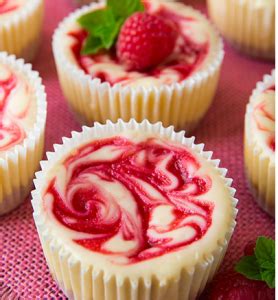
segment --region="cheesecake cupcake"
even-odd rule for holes
[[[245,161],[246,171],[250,184],[251,188],[254,193],[255,198],[260,206],[271,215],[275,217],[275,73],[274,69],[270,75],[265,75],[262,82],[258,83],[256,88],[253,92],[246,110],[245,121],[245,132],[244,136],[245,154]]]
[[[210,17],[217,26],[226,39],[233,45],[241,51],[256,57],[260,57],[273,60],[275,57],[275,0],[221,0],[223,1],[215,0],[207,0],[209,15]]]
[[[211,160],[212,153],[203,151],[203,145],[194,145],[194,138],[185,138],[183,131],[175,133],[173,127],[163,128],[161,122],[152,125],[146,120],[139,124],[134,119],[126,123],[119,119],[116,124],[109,121],[104,126],[96,122],[93,128],[84,127],[81,133],[73,132],[71,138],[63,139],[63,145],[54,145],[55,152],[47,154],[47,161],[41,162],[42,170],[36,174],[35,189],[32,194],[33,200],[34,218],[44,253],[51,273],[60,287],[70,299],[86,299],[105,300],[113,298],[118,300],[129,299],[161,300],[168,299],[195,299],[215,274],[223,258],[235,226],[236,207],[235,190],[231,188],[232,180],[225,178],[227,170],[218,168],[219,160]]]
[[[19,205],[25,198],[31,190],[33,177],[35,172],[39,166],[39,162],[42,158],[44,141],[44,133],[46,117],[46,97],[41,80],[37,72],[31,70],[31,65],[25,64],[23,60],[16,60],[14,56],[8,56],[5,52],[0,52],[0,215],[7,213]]]
[[[53,50],[60,82],[64,94],[72,109],[82,123],[91,124],[95,121],[103,123],[108,119],[115,121],[119,118],[127,121],[131,118],[141,121],[147,119],[153,122],[161,121],[164,126],[173,125],[177,128],[193,129],[199,122],[211,105],[216,89],[223,57],[223,47],[222,40],[208,21],[201,13],[186,5],[172,1],[148,0],[142,2],[135,0],[132,8],[128,9],[107,6],[102,2],[97,4],[93,3],[74,12],[61,22],[53,37]],[[127,15],[121,16],[123,10]]]
[[[44,0],[0,0],[0,51],[5,51],[18,57],[23,58],[27,61],[31,61],[35,55],[39,45],[42,23],[43,16]]]

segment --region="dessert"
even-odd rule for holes
[[[245,160],[246,170],[250,185],[260,206],[270,214],[273,216],[275,215],[275,71],[272,71],[271,75],[264,76],[263,82],[258,83],[256,88],[253,92],[246,110],[245,121]]]
[[[39,76],[37,72],[32,71],[30,65],[25,65],[22,60],[16,60],[13,56],[9,56],[3,52],[0,55],[0,192],[0,215],[4,214],[10,211],[20,204],[31,190],[33,176],[39,166],[39,162],[42,157],[44,138],[44,130],[46,118],[46,96]]]
[[[111,10],[102,3],[93,3],[76,11],[61,22],[53,37],[53,50],[60,82],[65,97],[81,122],[91,125],[93,121],[104,122],[108,119],[115,121],[119,118],[127,121],[131,118],[141,121],[146,118],[153,122],[161,120],[164,126],[172,125],[176,127],[191,130],[197,125],[211,104],[216,89],[223,56],[223,47],[221,39],[203,15],[190,7],[181,3],[166,1],[146,0],[124,21],[116,19],[113,25],[104,23],[101,29],[97,28],[101,22],[94,22],[94,18],[89,19],[88,14]],[[111,33],[112,37],[103,34],[101,39],[112,38],[99,47],[100,39],[91,40],[91,32]],[[175,32],[166,36],[160,28],[168,28],[168,32]],[[111,20],[112,16],[108,14],[100,19]],[[113,28],[118,28],[119,32],[114,33]],[[132,64],[127,64],[127,59],[132,60]],[[145,58],[138,62],[141,57]],[[158,61],[154,60],[159,56]],[[95,26],[93,30],[89,28]]]
[[[25,61],[31,61],[35,55],[39,45],[43,14],[44,2],[43,0],[0,0],[0,51],[5,51],[9,53],[25,59]]]
[[[139,124],[132,120],[127,124],[120,120],[115,124],[109,121],[105,126],[97,123],[92,128],[84,127],[82,133],[73,133],[71,139],[64,139],[64,144],[54,146],[55,152],[47,154],[48,160],[42,163],[42,171],[36,174],[35,189],[32,194],[35,221],[45,256],[52,274],[67,296],[76,299],[110,299],[111,295],[117,299],[165,299],[174,294],[176,299],[195,299],[203,289],[207,281],[211,280],[222,260],[235,225],[236,207],[235,190],[231,188],[231,180],[225,178],[226,170],[218,168],[219,160],[211,160],[212,153],[203,151],[203,145],[195,145],[192,138],[184,138],[184,132],[174,133],[173,127],[163,128],[161,123],[151,124],[146,120]]]
[[[217,26],[226,39],[238,49],[253,56],[271,59],[275,59],[275,0],[225,0],[221,1],[217,0],[207,0],[208,8],[210,17]]]

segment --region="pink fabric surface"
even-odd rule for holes
[[[247,180],[244,175],[243,160],[243,130],[245,109],[249,96],[257,81],[261,80],[264,74],[269,73],[274,67],[273,63],[256,60],[240,54],[233,49],[229,45],[225,44],[226,53],[219,86],[214,103],[200,125],[194,132],[198,142],[205,143],[206,149],[214,151],[214,158],[221,158],[221,166],[229,169],[228,176],[234,179],[234,186],[237,190],[236,196],[239,200],[239,213],[237,219],[237,226],[222,267],[222,272],[232,267],[234,263],[242,254],[243,248],[246,242],[260,235],[274,236],[274,220],[261,210],[255,202],[248,188]],[[59,289],[49,273],[42,251],[32,216],[32,209],[29,196],[20,207],[8,215],[0,218],[0,280],[12,288],[15,293],[23,299],[64,299],[63,293]],[[77,122],[69,110],[62,94],[57,78],[51,47],[52,34],[59,22],[75,8],[72,0],[46,0],[46,12],[42,36],[42,43],[39,54],[33,64],[34,69],[40,72],[48,97],[48,114],[46,136],[46,151],[52,150],[53,143],[61,143],[62,136],[70,136],[71,130],[80,130],[81,126]],[[190,1],[192,5],[205,11],[205,5],[203,1]]]

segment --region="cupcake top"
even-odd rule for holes
[[[14,13],[17,12],[22,9],[22,8],[29,0],[1,0],[0,3],[0,23],[6,21],[11,18]]]
[[[42,186],[38,189],[38,182],[35,184],[40,195],[39,203],[33,203],[36,212],[41,211],[39,218],[44,221],[47,230],[57,236],[66,249],[70,247],[74,257],[86,265],[93,264],[96,271],[103,268],[119,275],[128,272],[128,276],[150,276],[155,273],[158,277],[173,274],[183,265],[189,267],[205,259],[207,253],[212,253],[225,238],[233,219],[233,208],[231,202],[231,192],[220,171],[207,157],[192,148],[157,134],[131,130],[126,130],[116,134],[102,132],[99,138],[90,136],[89,141],[78,146],[73,142],[67,141],[63,150],[59,149],[59,157],[49,155],[50,164],[38,177]]]
[[[258,90],[252,95],[250,102],[250,116],[250,132],[251,138],[260,149],[262,149],[265,154],[272,159],[274,159],[275,153],[275,80],[273,76],[266,84],[260,86]]]
[[[9,64],[5,64],[0,62],[0,157],[5,154],[5,152],[14,146],[21,143],[33,127],[36,119],[37,105],[35,98],[35,94],[32,87],[29,84],[26,75],[12,68]]]
[[[182,82],[194,74],[205,69],[209,63],[216,59],[216,54],[222,46],[220,38],[206,19],[197,11],[180,3],[152,0],[154,1],[145,0],[143,3],[145,12],[162,20],[166,20],[174,28],[175,34],[175,42],[170,54],[160,63],[149,68],[140,71],[132,69],[123,64],[114,46],[109,50],[103,50],[95,54],[82,55],[82,48],[87,38],[88,32],[79,26],[77,21],[79,17],[91,11],[104,9],[104,4],[94,4],[75,13],[63,22],[58,33],[55,38],[62,52],[75,67],[82,70],[93,78],[97,78],[102,82],[106,82],[112,85],[120,84],[123,86],[158,86],[164,84],[170,84]],[[125,39],[125,33],[120,33]]]

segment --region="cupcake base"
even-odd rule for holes
[[[33,184],[32,182],[29,186],[25,187],[18,188],[14,190],[12,195],[5,197],[4,201],[0,202],[0,215],[4,215],[10,212],[19,206],[26,198],[30,192],[33,186]]]
[[[101,300],[137,300],[141,299],[150,300],[158,300],[171,298],[171,300],[194,300],[201,294],[205,287],[212,279],[219,268],[222,261],[225,255],[233,230],[226,235],[225,242],[217,249],[203,262],[196,265],[188,270],[184,268],[174,277],[161,282],[154,277],[150,280],[146,280],[142,277],[137,280],[126,279],[123,281],[118,281],[116,277],[104,273],[104,271],[94,270],[94,268],[82,266],[81,261],[76,260],[63,249],[55,240],[44,234],[43,229],[39,224],[40,220],[35,219],[43,251],[51,274],[58,285],[64,293],[69,299],[82,300],[88,300],[92,299]]]
[[[6,164],[2,162],[0,157],[0,174],[4,174],[5,178],[3,182],[3,186],[0,185],[0,189],[2,193],[0,195],[0,216],[8,213],[18,207],[26,198],[32,189],[33,185],[33,179],[35,172],[39,170],[39,163],[43,156],[44,142],[44,135],[42,134],[38,140],[36,145],[33,145],[33,150],[32,148],[27,150],[19,151],[18,154],[11,158],[6,160]]]

